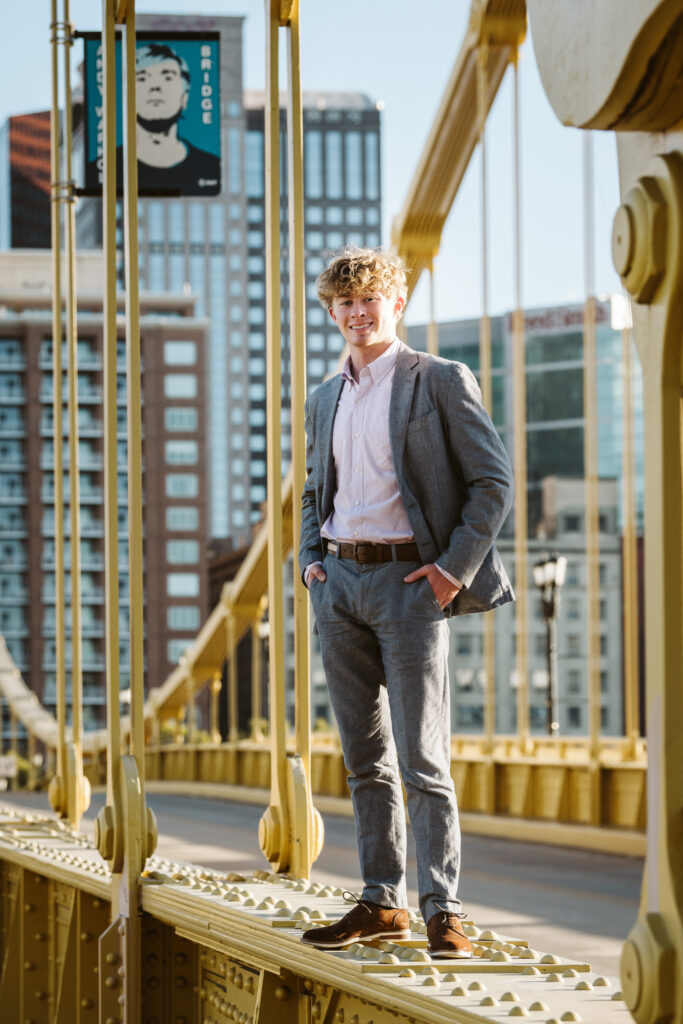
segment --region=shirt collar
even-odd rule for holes
[[[395,338],[389,347],[378,357],[369,364],[366,368],[369,372],[375,385],[379,384],[394,368],[396,363],[400,346],[399,338]],[[343,379],[353,384],[356,384],[352,374],[351,357],[349,356],[346,360],[342,372]]]

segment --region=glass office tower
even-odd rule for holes
[[[143,198],[139,202],[140,286],[148,291],[192,293],[197,296],[196,314],[209,320],[209,339],[204,390],[208,411],[210,537],[231,538],[235,546],[249,542],[266,497],[265,370],[264,93],[242,91],[242,17],[140,15],[137,20],[139,31],[207,31],[220,33],[221,59],[222,195],[212,198]],[[314,387],[337,366],[341,338],[317,302],[314,283],[329,252],[347,243],[377,245],[380,241],[380,114],[375,103],[359,93],[304,93],[308,366],[309,387]],[[82,198],[77,211],[79,247],[101,246],[101,202]],[[288,328],[286,290],[283,295],[283,462],[289,462]],[[283,137],[283,281],[286,289],[287,236],[285,143]]]

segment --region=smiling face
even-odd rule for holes
[[[397,321],[404,305],[404,299],[395,295],[389,297],[379,291],[371,291],[352,296],[334,296],[329,313],[350,348],[352,354],[362,355],[364,364],[375,358],[391,344],[396,336]]]
[[[173,58],[152,63],[138,69],[136,75],[136,89],[137,115],[149,121],[173,118],[186,107],[188,98],[187,84],[181,73],[179,64]]]

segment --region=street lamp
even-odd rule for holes
[[[559,724],[555,713],[557,709],[558,654],[557,649],[557,615],[560,604],[559,590],[565,581],[567,560],[556,553],[547,554],[534,564],[533,571],[534,582],[541,594],[543,618],[546,624],[546,650],[548,683],[546,697],[546,718],[548,735],[555,736],[559,734]]]

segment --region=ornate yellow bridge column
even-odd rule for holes
[[[683,488],[683,90],[679,84],[683,44],[683,6],[679,0],[646,0],[625,5],[618,0],[606,0],[592,7],[569,0],[530,0],[531,26],[543,84],[558,117],[568,125],[617,131],[622,204],[613,223],[613,261],[632,299],[635,340],[643,371],[645,431],[645,564],[648,769],[648,847],[639,918],[624,947],[621,970],[625,999],[638,1024],[682,1024],[683,1010],[683,724]]]

